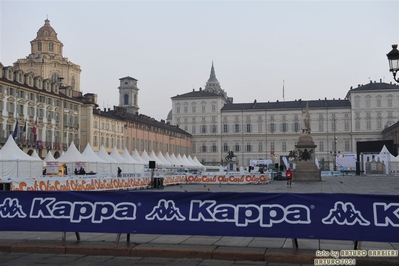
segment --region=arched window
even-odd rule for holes
[[[128,94],[125,94],[124,97],[124,105],[128,105],[129,103],[128,102],[129,98]]]
[[[72,89],[75,89],[75,78],[76,77],[72,76],[71,81],[71,85]]]
[[[56,72],[55,71],[52,75],[51,79],[52,83],[57,83],[59,79],[59,74]]]

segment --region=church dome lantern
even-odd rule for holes
[[[46,40],[47,39],[52,39],[58,41],[57,34],[55,30],[51,27],[50,22],[47,18],[45,21],[44,27],[43,25],[39,30],[38,30],[36,39]]]

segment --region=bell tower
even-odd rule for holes
[[[138,93],[139,89],[137,87],[137,82],[138,80],[129,76],[122,78],[120,78],[119,95],[119,106],[124,108],[128,110],[126,111],[131,114],[137,114],[139,109],[138,104]]]

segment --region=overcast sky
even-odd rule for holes
[[[97,93],[100,107],[112,107],[119,104],[118,92],[119,78],[130,76],[138,79],[140,112],[158,120],[165,119],[171,108],[171,97],[189,92],[204,86],[209,77],[212,61],[215,67],[216,76],[229,97],[233,97],[235,103],[283,100],[283,80],[286,102],[298,99],[306,100],[344,98],[350,88],[373,81],[394,82],[389,69],[386,55],[399,40],[399,1],[171,1],[0,1],[0,62],[7,67],[17,60],[30,54],[30,44],[47,17],[64,45],[63,56],[81,66],[81,90],[85,93]]]

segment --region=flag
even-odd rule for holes
[[[36,120],[32,130],[33,135],[33,139],[35,143],[37,139],[37,117]]]
[[[26,139],[26,120],[24,125],[23,132],[23,140],[25,143]]]
[[[13,134],[13,138],[16,139],[18,135],[18,120],[17,118],[15,128]]]

